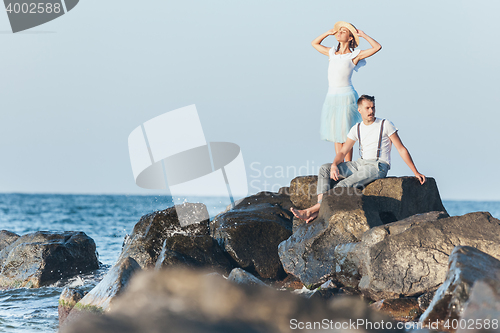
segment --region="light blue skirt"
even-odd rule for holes
[[[326,97],[323,107],[321,116],[320,135],[322,140],[343,143],[345,142],[350,129],[357,123],[361,121],[361,116],[357,109],[357,103],[358,95],[352,85],[347,87],[335,88],[330,88]]]

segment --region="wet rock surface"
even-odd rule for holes
[[[232,268],[232,264],[223,250],[211,236],[207,235],[198,235],[194,236],[182,235],[173,235],[165,240],[163,248],[156,264],[156,269],[166,268],[175,265],[184,265],[192,267],[203,267],[212,269],[223,274],[229,274]]]
[[[269,192],[262,192],[256,195],[243,199],[234,208],[215,217],[210,226],[212,235],[231,257],[237,265],[264,278],[278,279],[285,276],[277,251],[278,244],[292,235],[292,214],[289,209],[292,205],[288,196]]]
[[[173,269],[169,270],[143,272],[133,278],[128,289],[114,304],[113,309],[103,316],[89,315],[71,323],[62,329],[61,333],[94,332],[150,332],[171,331],[176,328],[181,332],[292,332],[294,324],[301,323],[312,332],[314,322],[320,323],[326,318],[333,327],[338,323],[360,320],[375,322],[390,321],[388,317],[370,309],[362,300],[349,298],[340,298],[330,302],[317,299],[308,299],[288,293],[279,292],[263,286],[239,285],[226,281],[220,276],[203,274],[199,272]],[[366,329],[361,325],[359,332],[384,332],[384,330]],[[397,325],[392,323],[393,329]]]
[[[128,257],[116,263],[108,272],[98,285],[85,295],[85,297],[76,304],[76,309],[87,309],[92,308],[93,311],[101,312],[109,310],[111,303],[125,288],[133,275],[141,269],[137,262],[132,258]]]
[[[426,311],[422,316],[421,320],[424,324],[430,322],[439,322],[440,329],[448,329],[442,325],[462,317],[465,305],[469,300],[471,289],[476,281],[495,281],[490,284],[490,289],[495,289],[499,282],[500,272],[500,261],[489,255],[475,248],[467,246],[457,246],[453,250],[449,257],[449,269],[446,275],[446,279],[436,293],[431,303]],[[494,246],[500,247],[497,242]],[[500,258],[500,252],[496,255]]]
[[[143,216],[135,226],[132,233],[124,242],[123,248],[118,261],[130,257],[134,259],[142,268],[154,268],[163,247],[164,241],[169,237],[176,235],[188,235],[192,236],[199,235],[208,235],[208,218],[198,223],[191,224],[186,226],[181,226],[176,209],[180,209],[183,211],[192,211],[192,214],[202,217],[208,216],[206,206],[202,204],[186,203],[175,207],[171,207],[165,210],[156,212]]]
[[[85,295],[84,291],[76,288],[71,288],[65,287],[62,292],[59,299],[58,308],[59,325],[61,326],[66,319],[70,312],[73,308]]]
[[[17,238],[9,233],[10,240],[16,239],[0,251],[0,287],[7,288],[17,288],[21,287],[32,288],[38,288],[55,282],[61,279],[92,271],[99,268],[99,264],[94,241],[84,233],[71,231],[65,232],[52,232],[40,231],[21,236]]]
[[[105,311],[109,311],[113,302],[123,291],[128,284],[132,276],[141,269],[137,262],[133,259],[129,257],[120,260],[112,267],[101,281],[89,292],[85,294],[85,296],[73,305],[70,311],[66,316],[65,319],[59,318],[60,323],[64,321],[64,326],[89,313],[95,313],[100,314]],[[63,299],[64,290],[61,296]]]
[[[413,215],[437,210],[444,211],[435,180],[430,177],[424,185],[420,185],[415,177],[402,177],[400,178],[386,178],[377,180],[371,183],[362,191],[352,188],[342,188],[332,189],[328,194],[324,195],[318,218],[310,224],[297,224],[292,236],[279,245],[279,255],[285,271],[300,278],[305,285],[315,286],[326,281],[335,269],[334,255],[335,245],[359,242],[364,233],[374,227],[404,219]]]

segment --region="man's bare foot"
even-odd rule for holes
[[[305,221],[307,224],[313,221],[318,216],[318,212],[317,211],[313,213],[312,212],[309,218]]]
[[[306,221],[304,222],[308,223],[312,221],[318,216],[318,212],[317,211],[313,212],[310,211],[306,209],[307,210],[298,210],[292,207],[291,206],[290,210],[294,215],[296,217],[300,219]]]

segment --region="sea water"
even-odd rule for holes
[[[89,291],[100,281],[108,269],[118,258],[125,235],[130,234],[134,226],[143,215],[173,206],[173,199],[168,196],[90,195],[26,194],[0,194],[0,230],[7,230],[20,235],[37,231],[83,231],[95,241],[99,255],[99,260],[102,264],[100,269],[91,273],[60,281],[52,285],[36,289],[28,289],[24,288],[0,291],[0,332],[56,332],[58,328],[58,300],[64,286],[77,287]],[[443,201],[445,207],[450,215],[461,215],[476,211],[489,211],[495,218],[500,218],[500,202],[448,201]],[[225,209],[227,204],[222,198],[204,197],[189,202],[202,202],[207,206],[210,216],[214,216]]]

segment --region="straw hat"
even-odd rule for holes
[[[347,28],[352,34],[354,37],[356,44],[355,48],[356,47],[359,46],[359,37],[357,34],[357,30],[354,25],[353,25],[350,23],[342,21],[337,21],[334,26],[334,30],[338,31],[343,27]]]

